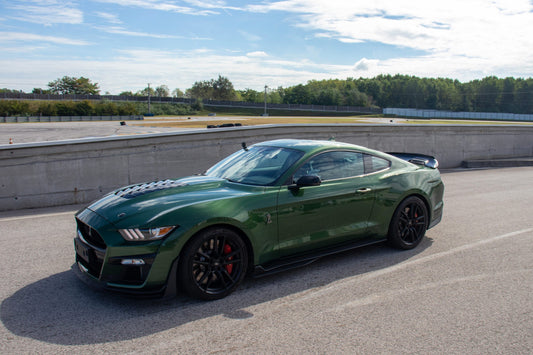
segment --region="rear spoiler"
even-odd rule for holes
[[[386,152],[388,154],[396,157],[414,164],[420,165],[434,169],[438,169],[439,163],[435,157],[421,154],[411,153]]]

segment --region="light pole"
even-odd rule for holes
[[[267,90],[268,86],[266,84],[264,88],[265,89],[264,94],[264,112],[263,116],[266,117],[268,116],[267,109]]]
[[[150,96],[150,83],[148,83],[148,113],[151,114]]]

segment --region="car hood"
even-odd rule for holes
[[[129,228],[141,226],[150,227],[157,224],[163,217],[171,212],[184,207],[209,201],[252,193],[258,188],[229,182],[223,179],[205,176],[195,176],[174,180],[164,180],[128,186],[114,191],[87,207],[90,210],[96,213],[110,222],[120,228]]]

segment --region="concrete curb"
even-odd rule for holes
[[[533,157],[520,157],[518,158],[499,159],[483,160],[468,160],[462,162],[461,167],[466,168],[497,168],[514,167],[533,166]]]

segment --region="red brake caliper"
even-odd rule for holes
[[[227,255],[231,253],[232,251],[231,245],[225,244],[223,250],[224,254]],[[229,264],[225,266],[227,272],[230,274],[232,273],[233,265],[234,264]],[[227,260],[231,260],[234,258],[232,257],[231,257]]]

